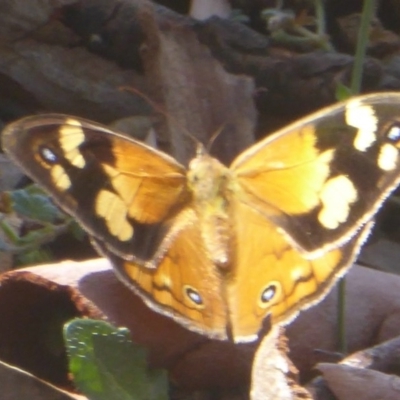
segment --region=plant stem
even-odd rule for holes
[[[376,10],[376,0],[364,0],[364,3],[361,18],[360,28],[358,34],[357,46],[356,50],[354,63],[351,80],[351,91],[353,94],[357,94],[360,92],[362,79],[363,67],[365,59],[366,49],[368,44],[371,21],[375,14]]]

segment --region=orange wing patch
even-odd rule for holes
[[[334,155],[334,150],[330,149],[321,153],[315,146],[316,142],[315,128],[310,123],[289,135],[276,137],[263,141],[241,154],[233,163],[231,167],[235,174],[238,182],[248,195],[252,196],[254,202],[261,207],[263,202],[268,207],[266,211],[268,215],[272,208],[280,213],[293,215],[308,212],[320,203],[319,192],[330,173],[330,164]]]
[[[97,242],[102,252],[113,262],[118,274],[126,284],[142,297],[149,306],[200,333],[207,333],[210,337],[222,339],[226,337],[226,329],[228,325],[228,318],[226,300],[223,295],[221,275],[207,256],[201,236],[200,225],[196,215],[193,210],[187,209],[178,216],[172,227],[169,235],[160,246],[157,265],[153,267],[148,267],[124,260],[109,252],[102,244]]]
[[[260,330],[263,320],[269,315],[273,324],[281,323],[286,324],[296,317],[300,310],[307,308],[324,297],[326,293],[336,281],[352,263],[370,227],[369,225],[351,241],[342,248],[337,248],[317,258],[307,259],[297,250],[288,244],[283,235],[279,233],[274,225],[269,222],[255,210],[238,202],[235,206],[235,232],[237,236],[237,248],[235,273],[232,279],[228,284],[228,301],[231,318],[231,324],[234,337],[240,340],[246,340]]]

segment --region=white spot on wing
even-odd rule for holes
[[[59,134],[59,142],[65,156],[69,161],[73,165],[79,168],[83,168],[85,165],[85,160],[79,150],[79,145],[84,142],[85,138],[81,123],[77,120],[70,118],[65,121],[65,124],[60,127]]]
[[[54,165],[51,169],[51,175],[52,181],[59,190],[64,191],[70,188],[71,186],[71,182],[64,168],[59,165]]]
[[[378,119],[377,118],[373,107],[368,105],[363,104],[357,99],[355,100],[351,100],[346,106],[346,111],[345,116],[347,124],[358,129],[353,145],[358,151],[366,151],[376,140],[376,135]]]
[[[320,194],[320,198],[322,203],[322,208],[318,216],[319,221],[326,229],[335,229],[342,223],[346,221],[350,212],[350,207],[357,199],[357,191],[352,182],[344,175],[340,175],[330,179],[324,184]]]
[[[133,235],[133,228],[127,219],[127,209],[125,204],[119,196],[107,190],[101,190],[97,196],[95,205],[97,216],[104,218],[105,222],[110,234],[122,241],[126,241],[131,239]]]
[[[386,144],[382,145],[378,157],[378,165],[380,169],[387,171],[391,171],[395,169],[397,165],[398,155],[398,149],[394,146],[390,144],[386,143]]]

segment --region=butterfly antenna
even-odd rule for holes
[[[119,89],[131,92],[137,95],[143,99],[155,110],[160,114],[169,119],[173,121],[173,122],[187,137],[193,141],[196,147],[197,153],[201,147],[204,149],[204,147],[196,137],[194,136],[172,116],[167,112],[161,106],[151,99],[151,98],[134,87],[123,86]]]
[[[221,128],[219,128],[214,132],[209,141],[206,148],[207,152],[210,153],[211,148],[215,142],[215,141],[222,132],[226,125],[225,122],[224,124],[219,127]]]

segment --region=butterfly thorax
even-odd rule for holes
[[[190,162],[188,174],[188,185],[193,197],[194,208],[200,222],[203,241],[210,258],[218,267],[226,269],[229,265],[232,257],[230,253],[232,247],[229,240],[232,236],[232,228],[230,222],[229,214],[230,182],[230,170],[218,161],[207,154],[201,154]]]

